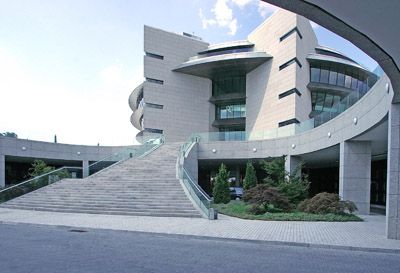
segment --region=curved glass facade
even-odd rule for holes
[[[346,69],[335,66],[331,66],[324,64],[310,64],[310,82],[327,84],[346,88],[359,91],[360,92],[366,92],[376,83],[376,78],[368,76],[368,74],[361,70],[357,70],[348,68]]]

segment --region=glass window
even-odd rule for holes
[[[351,86],[351,79],[352,77],[351,76],[346,74],[345,77],[345,86],[346,88],[350,88]]]
[[[311,82],[319,82],[320,74],[320,69],[318,68],[312,67],[311,70]]]
[[[344,86],[345,84],[345,76],[344,74],[339,72],[337,78],[337,85],[340,86]]]
[[[321,69],[320,80],[321,83],[328,83],[329,79],[329,70],[325,69]]]
[[[329,84],[334,85],[338,84],[337,83],[337,74],[339,74],[335,71],[330,70],[332,71],[330,71],[329,80]]]
[[[323,109],[323,105],[324,101],[325,93],[318,93],[317,96],[315,107],[314,111],[315,110],[318,111],[322,111]]]
[[[245,93],[246,91],[246,77],[244,76],[238,76],[234,77],[229,77],[217,78],[212,81],[212,90],[213,96],[217,96],[232,93]]]
[[[324,102],[323,111],[328,112],[332,111],[331,110],[332,105],[333,101],[333,95],[329,94],[326,94],[325,100]]]
[[[353,90],[357,90],[358,79],[353,77],[352,78],[351,87]]]
[[[234,105],[227,105],[217,106],[216,111],[216,119],[238,118],[241,118],[246,116],[246,109],[245,104],[238,104]]]

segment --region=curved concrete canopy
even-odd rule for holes
[[[254,45],[254,44],[246,40],[240,40],[238,41],[234,41],[217,44],[212,45],[208,46],[208,49],[200,52],[197,54],[204,54],[221,50],[227,50],[232,48],[243,47],[253,47]]]
[[[327,52],[333,53],[340,56],[345,59],[356,63],[355,61],[344,54],[336,50],[326,46],[322,46],[320,45],[315,48],[317,50],[321,50]]]
[[[220,72],[234,70],[239,73],[247,74],[249,72],[268,60],[272,58],[272,56],[264,52],[243,52],[239,53],[224,54],[201,58],[199,58],[185,62],[175,69],[173,71],[212,79],[215,74]]]
[[[325,0],[261,0],[299,14],[317,23],[350,41],[378,62],[390,79],[394,90],[393,103],[400,103],[400,53],[399,46],[400,28],[397,27],[399,22],[398,15],[400,8],[400,1],[353,0],[337,0],[333,1]]]

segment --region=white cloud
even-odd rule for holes
[[[232,2],[238,6],[240,8],[244,8],[246,6],[251,3],[254,3],[258,0],[232,0]]]
[[[203,29],[207,29],[208,26],[212,26],[216,24],[217,23],[216,20],[212,19],[207,19],[204,15],[201,8],[199,10],[199,16],[202,22],[202,25]]]
[[[261,1],[259,3],[258,10],[259,14],[264,18],[269,17],[267,16],[273,13],[279,9],[279,8],[275,6],[265,2]]]
[[[211,11],[215,17],[211,18],[206,18],[203,13],[202,9],[199,10],[199,16],[202,22],[202,25],[204,29],[210,26],[217,25],[220,27],[228,28],[229,30],[228,34],[232,36],[236,34],[238,26],[237,20],[233,15],[233,10],[228,5],[229,0],[217,0],[214,7]]]

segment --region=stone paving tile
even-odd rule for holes
[[[190,218],[123,216],[91,214],[57,213],[51,212],[8,209],[0,208],[0,223],[22,223],[77,227],[84,228],[93,228],[161,233],[202,236],[225,238],[268,241],[291,243],[300,243],[335,246],[400,250],[400,240],[390,240],[385,237],[385,217],[378,215],[364,216],[364,222],[348,222],[344,223],[312,222],[268,221],[245,220],[219,215],[219,220],[213,221],[200,218]]]

